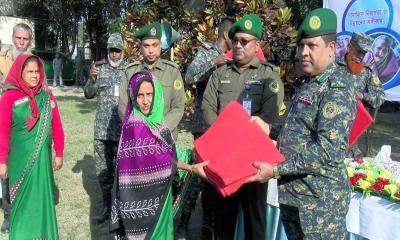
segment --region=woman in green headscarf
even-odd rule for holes
[[[116,231],[117,239],[174,239],[173,226],[173,215],[171,183],[177,167],[204,176],[203,166],[208,162],[192,165],[186,164],[178,160],[174,143],[171,132],[164,123],[164,104],[162,86],[150,72],[143,71],[133,75],[129,84],[129,102],[126,109],[121,131],[121,135],[118,152],[116,172],[112,197],[111,218],[111,230]]]

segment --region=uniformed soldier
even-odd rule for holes
[[[348,46],[348,53],[343,57],[337,60],[338,64],[346,65],[350,73],[354,74],[359,76],[358,81],[354,81],[355,87],[357,91],[357,98],[361,100],[368,106],[372,108],[379,108],[384,101],[384,97],[385,95],[380,81],[376,74],[374,74],[372,68],[367,64],[363,62],[364,57],[367,52],[371,51],[371,47],[373,42],[372,38],[360,32],[354,32]]]
[[[379,108],[385,100],[384,98],[385,94],[378,76],[374,73],[371,67],[363,61],[365,54],[371,51],[371,47],[373,42],[372,38],[360,32],[354,32],[348,46],[348,53],[344,57],[337,59],[337,64],[347,66],[349,72],[357,76],[354,82],[356,91],[357,98],[361,100],[368,109],[374,119]],[[355,157],[362,154],[357,144],[357,142],[349,152],[350,156]],[[367,141],[367,152],[369,152],[369,139],[371,132],[367,131],[366,139]]]
[[[237,101],[243,105],[250,115],[256,115],[269,122],[275,123],[279,116],[279,111],[283,104],[283,85],[277,72],[275,72],[270,64],[260,61],[256,55],[256,53],[260,46],[260,41],[263,31],[263,27],[260,18],[254,14],[250,14],[245,16],[232,25],[228,33],[229,37],[232,41],[234,56],[234,61],[230,61],[220,67],[212,73],[204,94],[202,105],[203,114],[206,126],[210,126],[230,101]],[[265,239],[265,228],[266,220],[265,216],[266,204],[266,184],[254,183],[243,185],[234,195],[223,199],[214,188],[215,222],[215,239],[233,239],[234,235],[239,204],[242,206],[244,214],[245,234],[247,239]]]
[[[259,170],[258,174],[250,178],[250,182],[255,181],[264,182],[273,177],[278,179],[278,194],[282,220],[288,239],[344,239],[347,233],[346,224],[346,216],[350,200],[351,188],[345,172],[344,159],[346,150],[348,146],[348,136],[352,127],[355,116],[357,101],[353,82],[349,81],[352,77],[346,66],[335,64],[335,55],[337,20],[336,14],[332,10],[324,8],[319,8],[310,12],[301,25],[298,34],[298,51],[304,77],[300,78],[291,106],[278,139],[279,149],[286,159],[281,165],[274,166],[264,163],[253,163]],[[266,129],[261,119],[254,120]]]
[[[100,223],[108,219],[110,213],[111,201],[111,191],[114,179],[115,164],[117,153],[120,134],[120,129],[121,121],[118,112],[118,108],[119,90],[126,66],[127,65],[123,57],[123,41],[120,33],[112,33],[108,39],[107,43],[108,55],[108,61],[104,60],[98,67],[98,73],[92,76],[87,82],[84,88],[85,97],[89,99],[97,96],[97,104],[96,117],[94,127],[94,143],[95,157],[96,173],[102,192],[103,206],[99,215],[94,218],[96,222]]]
[[[4,48],[0,46],[0,97],[4,90],[3,86],[3,82],[7,76],[8,73],[15,59],[21,54],[27,52],[31,45],[32,39],[32,32],[31,28],[27,25],[23,23],[19,23],[14,26],[13,31],[12,39],[13,45],[11,48]],[[1,226],[1,232],[7,232],[9,228],[10,201],[9,196],[9,191],[8,178],[2,181],[2,206],[4,213],[4,221]]]
[[[160,82],[163,88],[164,100],[165,107],[164,112],[165,118],[165,122],[168,127],[173,133],[176,140],[177,134],[177,127],[183,115],[185,102],[184,95],[184,85],[178,65],[170,61],[166,60],[160,58],[161,52],[161,38],[162,32],[160,23],[157,22],[146,25],[139,30],[133,35],[141,40],[140,46],[143,56],[143,60],[134,62],[128,65],[125,72],[124,77],[121,83],[119,103],[119,113],[121,118],[124,116],[125,110],[128,100],[128,82],[133,74],[140,71],[149,71],[153,73]]]
[[[195,110],[193,115],[191,131],[195,139],[201,136],[206,130],[203,121],[203,115],[201,110],[201,106],[204,92],[209,79],[212,73],[219,65],[224,64],[227,60],[225,53],[232,48],[231,40],[228,36],[228,31],[233,22],[231,19],[227,18],[222,20],[218,27],[218,37],[215,43],[204,42],[198,51],[195,57],[187,69],[185,77],[186,84],[190,85],[194,84],[196,92]],[[184,203],[179,221],[177,227],[176,235],[180,240],[186,238],[191,213],[195,207],[196,201],[200,191],[209,191],[213,188],[211,184],[196,176],[191,176],[189,184],[188,191],[185,195]],[[202,224],[201,239],[212,239],[212,211],[211,206],[213,205],[209,196],[210,194],[204,192],[201,194],[202,210]]]

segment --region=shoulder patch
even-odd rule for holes
[[[278,93],[280,89],[279,84],[275,79],[274,81],[273,81],[269,84],[269,88],[271,92],[276,93]]]
[[[177,69],[179,69],[179,65],[171,61],[163,59],[161,59],[163,63],[164,63]]]
[[[179,90],[182,89],[183,85],[183,81],[181,79],[177,79],[173,81],[175,82],[173,83],[175,90]]]
[[[335,102],[328,102],[323,106],[322,111],[324,118],[328,119],[332,119],[337,116],[340,112],[339,108]]]

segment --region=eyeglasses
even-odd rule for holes
[[[244,39],[233,39],[232,42],[234,46],[238,44],[236,43],[241,43],[239,44],[243,47],[246,47],[247,44],[258,39],[255,38],[253,39],[248,39],[250,40]]]

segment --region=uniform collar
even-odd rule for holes
[[[162,62],[161,56],[156,62],[155,66],[153,67],[161,70],[163,70],[161,71],[165,70],[165,66]],[[142,59],[142,64],[146,69],[150,71],[151,70],[153,69],[149,69],[147,63],[143,60]]]
[[[257,56],[254,56],[254,57],[250,63],[249,67],[247,68],[249,69],[254,68],[258,68],[261,64],[261,62]],[[239,68],[236,64],[236,61],[234,65],[233,63],[234,68],[238,71],[240,72]]]
[[[316,82],[321,83],[325,82],[332,74],[335,70],[336,68],[336,64],[335,62],[331,62],[333,63],[329,64],[326,70],[315,77],[313,78]]]

